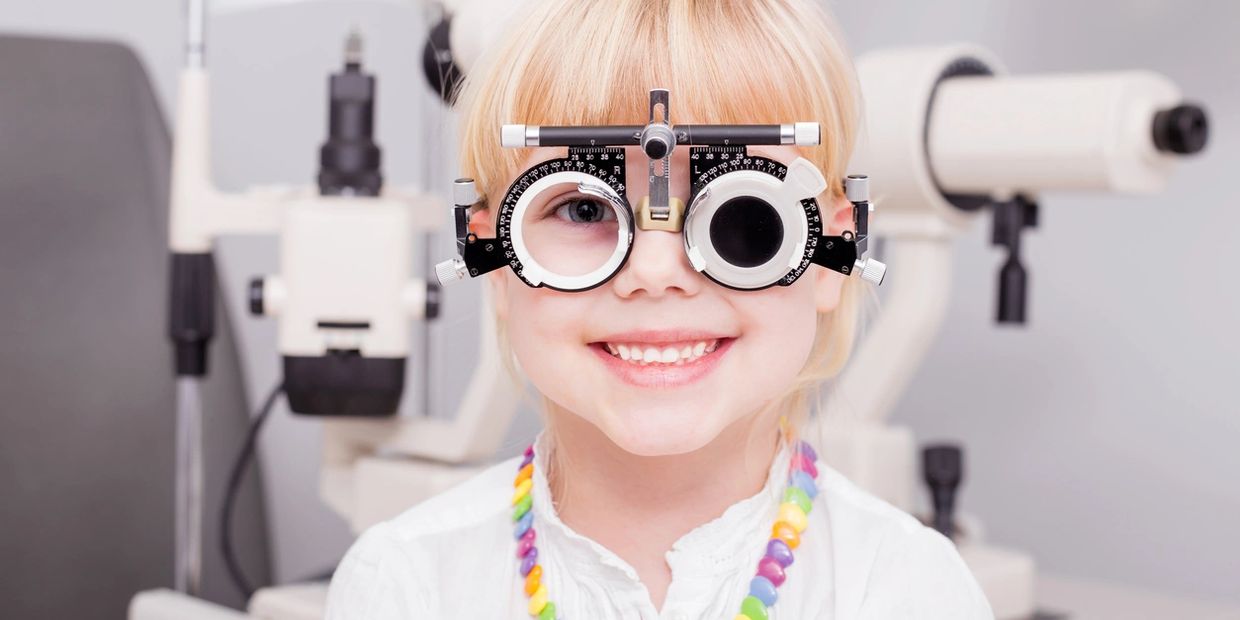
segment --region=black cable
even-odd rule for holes
[[[282,379],[273,389],[264,402],[257,416],[252,420],[240,452],[234,461],[231,469],[220,515],[220,534],[221,550],[229,573],[234,583],[248,601],[253,594],[254,590],[246,579],[234,554],[231,537],[231,523],[232,509],[243,477],[253,458],[258,434],[269,415],[277,398],[283,391]]]

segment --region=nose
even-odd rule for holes
[[[659,299],[673,290],[688,296],[697,295],[706,281],[705,277],[694,269],[683,247],[683,233],[636,228],[633,245],[626,263],[611,282],[616,295],[627,298],[643,295]],[[647,178],[649,159],[636,147],[628,147],[628,159],[627,178],[641,181],[629,183],[628,200],[636,207],[648,193]],[[678,198],[687,204],[689,199],[688,148],[678,147],[672,153],[672,169],[669,178],[670,196]]]
[[[674,292],[687,296],[697,295],[703,285],[704,277],[693,268],[684,249],[682,233],[659,230],[646,230],[638,229],[635,233],[633,244],[627,262],[613,280],[613,289],[619,297],[630,298],[643,295],[659,299]]]

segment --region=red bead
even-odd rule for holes
[[[534,541],[532,538],[527,540],[523,537],[519,542],[516,555],[519,558],[526,556],[534,546]]]
[[[793,468],[804,471],[812,477],[816,478],[818,476],[818,472],[813,462],[807,458],[805,454],[801,453],[797,453],[793,458]]]
[[[757,574],[764,577],[770,581],[774,586],[779,587],[784,581],[786,576],[783,567],[774,559],[770,557],[763,557],[758,566]]]

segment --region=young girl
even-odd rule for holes
[[[566,618],[577,620],[676,618],[790,619],[992,618],[986,599],[949,540],[845,480],[798,438],[819,384],[839,373],[852,347],[864,282],[812,264],[792,285],[745,291],[723,287],[692,268],[680,232],[640,229],[623,268],[597,288],[572,293],[527,285],[508,268],[486,274],[498,316],[500,345],[542,396],[545,427],[529,450],[363,534],[336,570],[328,601],[329,618]],[[482,238],[495,237],[495,214],[508,186],[530,166],[566,155],[566,147],[501,148],[500,125],[645,125],[652,88],[669,89],[673,123],[757,124],[815,120],[821,126],[821,146],[750,147],[748,152],[787,164],[806,157],[830,183],[817,198],[828,235],[856,228],[841,183],[858,124],[857,87],[849,56],[818,0],[532,0],[466,82],[458,106],[463,121],[462,174],[474,178],[485,201],[471,217],[471,229]],[[688,147],[674,148],[670,194],[689,204]],[[627,179],[645,181],[648,160],[638,147],[627,147]],[[556,214],[576,219],[567,209],[589,207],[590,196],[575,195]],[[644,182],[630,182],[626,199],[635,206],[648,191]]]

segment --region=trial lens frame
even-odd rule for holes
[[[742,147],[756,145],[786,145],[809,146],[820,144],[819,123],[809,122],[760,125],[670,125],[669,90],[653,89],[650,94],[650,122],[646,125],[582,126],[550,126],[504,125],[501,132],[502,145],[509,148],[551,146],[570,148],[570,152],[587,148],[640,146],[649,159],[648,192],[635,210],[636,225],[642,229],[681,232],[684,221],[685,204],[677,198],[670,196],[671,156],[674,146]],[[863,175],[850,175],[845,181],[845,192],[853,207],[854,231],[845,231],[840,235],[812,235],[807,241],[808,262],[776,283],[790,285],[811,262],[846,275],[858,270],[863,278],[880,285],[885,274],[885,265],[872,258],[859,258],[866,252],[868,237],[868,216],[872,208],[869,198],[868,179]],[[481,238],[468,230],[469,208],[481,200],[471,179],[458,179],[454,184],[454,202],[453,213],[459,257],[436,264],[436,274],[441,283],[480,275],[509,265],[521,276],[521,263],[499,238]]]

